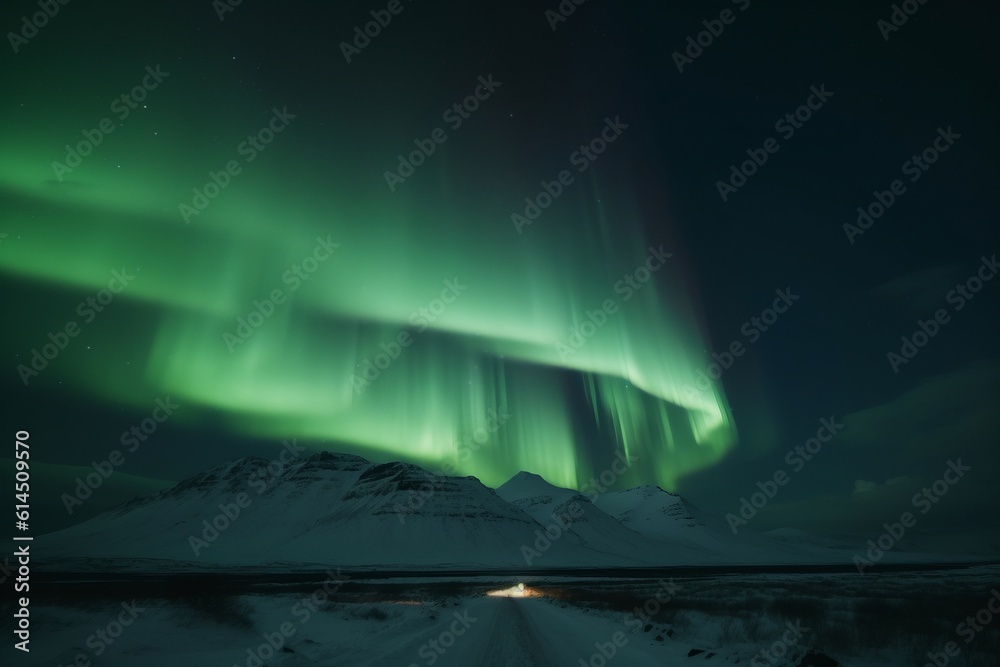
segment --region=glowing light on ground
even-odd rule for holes
[[[540,591],[526,587],[522,582],[512,587],[488,592],[487,595],[491,597],[512,597],[516,598],[535,597],[543,596]]]

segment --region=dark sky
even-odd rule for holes
[[[993,551],[998,398],[996,339],[1000,281],[986,281],[970,300],[956,292],[1000,251],[993,198],[998,179],[997,8],[994,3],[925,3],[896,30],[879,29],[894,10],[882,3],[583,3],[553,29],[545,13],[558,3],[402,3],[400,12],[347,63],[341,44],[386,4],[243,3],[220,18],[210,2],[67,4],[28,40],[9,42],[0,66],[4,83],[0,272],[5,300],[5,430],[30,429],[43,519],[53,528],[240,455],[273,455],[286,439],[436,468],[493,408],[509,409],[512,419],[461,470],[494,485],[524,467],[562,484],[581,483],[607,466],[614,448],[631,447],[648,461],[624,482],[661,484],[714,511],[731,512],[779,469],[792,477],[753,525],[761,530],[788,525],[818,533],[871,536],[912,506],[911,498],[959,458],[973,468],[920,523],[925,540],[950,529],[958,547]],[[614,282],[662,243],[674,255],[663,272],[568,361],[555,353],[568,328],[613,291]],[[182,405],[72,517],[60,497],[168,394]],[[617,117],[629,127],[520,235],[509,218],[570,164],[569,155]],[[394,191],[383,178],[402,153],[446,123],[441,113],[491,75],[502,84]],[[108,102],[138,83],[156,63],[170,74],[68,175],[51,166],[116,108]],[[344,382],[404,331],[417,341],[374,383],[367,404]],[[231,351],[220,336],[276,286],[291,297],[246,343]],[[26,386],[18,367],[70,319],[81,322],[82,333]],[[216,200],[186,223],[178,206],[232,158],[243,166]],[[124,265],[139,276],[90,324],[76,309]],[[341,246],[300,291],[283,276],[329,234]],[[424,333],[409,314],[430,303],[456,275],[472,285]],[[846,426],[800,471],[784,460],[829,418]],[[295,118],[251,162],[236,146],[285,107]],[[692,380],[735,341],[745,348],[708,393],[689,389]],[[889,356],[940,310],[943,324],[911,360],[893,367]],[[860,235],[844,230],[898,179],[893,205]],[[778,289],[798,297],[766,332],[752,324],[775,300]],[[723,199],[719,190],[749,153],[768,159]],[[5,30],[18,32],[36,5],[14,2],[0,16]],[[677,58],[702,31],[717,34],[678,71]],[[930,148],[932,163],[922,170],[906,162]],[[778,123],[797,111],[809,120]]]

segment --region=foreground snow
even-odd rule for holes
[[[174,667],[179,664],[259,667],[262,657],[268,665],[294,666],[344,664],[358,667],[443,666],[547,666],[601,664],[600,655],[615,659],[617,664],[641,667],[684,663],[695,645],[687,641],[663,640],[664,626],[648,633],[622,623],[622,614],[597,613],[542,598],[455,598],[436,604],[381,603],[373,605],[336,605],[314,613],[294,612],[299,599],[289,596],[244,596],[239,601],[249,606],[253,629],[192,616],[186,608],[164,604],[142,607],[136,622],[109,645],[87,634],[108,623],[106,613],[60,608],[42,608],[36,622],[45,629],[31,658],[39,664],[68,664],[79,651],[108,666]],[[715,664],[734,664],[737,656],[713,655]]]
[[[338,582],[308,591],[186,598],[38,604],[32,610],[35,632],[29,664],[54,665],[84,664],[79,656],[95,665],[164,667],[177,665],[235,667],[330,665],[417,667],[434,665],[601,666],[686,665],[690,664],[791,666],[832,663],[802,661],[809,651],[847,667],[892,667],[923,664],[925,651],[943,646],[964,616],[985,605],[995,588],[1000,568],[986,566],[946,572],[934,571],[879,575],[741,575],[664,580],[540,581],[526,585],[458,585],[463,594],[437,595],[409,580],[344,593]],[[949,667],[993,667],[1000,652],[1000,614]],[[125,628],[115,626],[122,618],[130,619]]]

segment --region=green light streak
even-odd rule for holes
[[[0,169],[9,238],[0,252],[0,272],[85,296],[105,287],[112,269],[137,270],[137,278],[112,306],[123,317],[140,317],[154,332],[104,331],[87,357],[66,355],[45,372],[117,404],[144,407],[150,394],[171,396],[189,410],[220,411],[235,432],[256,436],[342,443],[363,455],[408,460],[436,470],[446,461],[494,486],[525,468],[558,485],[575,487],[610,465],[617,447],[645,462],[631,470],[629,480],[673,488],[680,477],[715,463],[735,444],[736,432],[722,391],[692,394],[683,390],[707,364],[705,346],[678,269],[669,263],[627,301],[613,289],[617,281],[643,263],[648,246],[639,233],[641,218],[632,193],[599,186],[596,172],[583,179],[521,237],[512,230],[506,216],[519,191],[462,192],[475,175],[449,173],[445,154],[419,174],[449,194],[444,205],[432,186],[421,196],[416,182],[392,197],[383,191],[375,168],[372,189],[353,185],[352,168],[336,167],[328,191],[288,175],[303,172],[293,128],[236,178],[189,226],[182,223],[176,207],[231,155],[240,131],[206,154],[191,155],[166,142],[150,143],[132,135],[114,134],[71,175],[72,183],[53,185],[49,161],[59,158],[60,141],[34,127],[2,131],[10,150]],[[277,287],[290,296],[244,343],[229,351],[222,337]],[[606,299],[616,299],[620,308],[576,353],[562,359],[556,347]],[[403,331],[414,339],[365,391],[357,393],[350,379]],[[319,235],[343,246],[293,293],[283,275],[309,254]],[[457,279],[469,287],[421,330],[414,315],[440,297],[444,281]],[[510,419],[471,455],[460,445],[483,427],[490,410],[510,413]],[[52,329],[77,316],[72,311],[51,314]],[[354,150],[355,163],[376,162]]]

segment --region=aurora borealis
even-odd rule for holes
[[[716,460],[735,439],[722,392],[707,399],[680,391],[702,364],[704,344],[682,288],[671,291],[650,280],[640,228],[627,196],[599,195],[581,183],[562,205],[584,211],[600,196],[605,218],[580,222],[553,209],[523,238],[491,210],[456,194],[444,209],[430,197],[337,193],[329,215],[317,215],[328,203],[300,199],[277,207],[255,193],[283,192],[280,145],[274,145],[266,179],[248,166],[189,226],[174,215],[121,201],[113,187],[116,166],[87,163],[74,172],[93,199],[68,205],[59,187],[17,189],[25,208],[42,209],[49,234],[41,238],[16,225],[10,228],[22,251],[3,256],[5,271],[86,294],[105,287],[111,270],[129,270],[135,278],[106,308],[120,318],[139,317],[138,308],[155,315],[147,332],[121,331],[81,359],[77,349],[68,349],[37,377],[23,377],[31,387],[58,377],[83,392],[138,409],[155,396],[172,396],[193,420],[202,408],[221,411],[237,431],[264,438],[347,441],[365,455],[400,457],[431,466],[455,456],[460,441],[480,428],[489,410],[503,410],[512,416],[482,456],[461,463],[459,470],[497,484],[522,469],[531,469],[570,487],[597,471],[618,446],[650,460],[644,481],[672,485],[679,475]],[[560,237],[577,234],[574,252],[552,267],[544,258],[559,255]],[[271,224],[258,212],[259,226],[247,228],[244,212],[271,207],[281,224]],[[580,425],[573,402],[590,402],[593,428]],[[587,316],[616,301],[599,330]],[[150,198],[161,202],[171,196],[148,184]],[[593,454],[577,446],[580,439],[593,437]],[[90,244],[80,238],[81,219],[91,230]],[[614,289],[624,275],[633,286]],[[405,348],[396,341],[401,335],[413,340]],[[616,220],[618,241],[611,233],[611,218]]]
[[[20,366],[21,379],[32,389],[57,381],[109,403],[141,409],[157,396],[171,396],[193,426],[210,410],[224,418],[233,433],[263,438],[342,442],[366,456],[407,460],[432,467],[457,460],[457,471],[497,485],[524,468],[572,488],[603,469],[620,449],[647,461],[634,481],[674,486],[680,476],[716,462],[737,439],[722,390],[697,395],[682,391],[706,363],[705,345],[680,268],[673,267],[660,239],[645,237],[641,193],[602,176],[634,154],[624,122],[595,116],[561,143],[577,183],[563,178],[557,202],[524,229],[510,224],[508,211],[548,185],[549,174],[526,160],[474,161],[474,153],[498,145],[472,103],[463,102],[468,129],[449,126],[451,144],[428,156],[404,187],[386,188],[379,172],[360,168],[361,163],[402,161],[424,119],[418,114],[345,147],[336,132],[318,133],[316,114],[301,102],[246,103],[238,119],[202,118],[219,132],[217,147],[189,152],[180,149],[190,132],[168,112],[193,86],[182,64],[154,63],[135,69],[136,90],[120,98],[149,101],[105,130],[65,131],[70,144],[62,148],[48,140],[60,130],[37,122],[38,134],[23,133],[2,180],[17,205],[9,230],[19,249],[0,258],[6,274],[85,294],[104,288],[113,269],[136,276],[106,307],[117,318],[143,320],[144,327],[109,333],[81,354],[86,331],[36,376]],[[303,146],[321,144],[337,152],[335,171],[355,173],[324,188],[303,188]],[[501,411],[510,417],[475,457],[459,456],[462,441],[482,437],[486,416]],[[471,81],[492,82],[495,106],[515,83],[486,70]],[[92,115],[82,108],[64,122],[86,128]],[[54,160],[34,163],[29,156],[48,144]],[[20,357],[49,342],[43,333]],[[109,118],[124,103],[109,103]],[[58,161],[59,153],[84,157]],[[496,188],[496,175],[511,185]]]
[[[920,28],[911,24],[885,48],[878,31],[843,65],[828,54],[802,63],[781,55],[804,48],[793,25],[849,25],[847,9],[801,9],[788,18],[754,3],[680,74],[670,56],[712,11],[586,3],[552,27],[543,7],[518,3],[470,11],[411,2],[361,48],[342,49],[379,7],[355,3],[324,7],[240,4],[220,18],[210,2],[141,8],[113,1],[102,11],[69,3],[34,37],[5,55],[0,168],[0,275],[7,298],[5,391],[52,449],[48,464],[84,466],[117,445],[118,435],[168,397],[180,407],[124,469],[137,477],[171,480],[294,438],[312,451],[328,449],[474,475],[492,487],[527,469],[560,486],[579,488],[624,452],[637,459],[621,485],[656,484],[728,509],[774,456],[802,440],[819,417],[859,415],[913,395],[925,383],[966,373],[978,378],[960,425],[973,444],[987,441],[995,425],[977,406],[992,395],[988,323],[997,295],[986,295],[908,378],[886,377],[882,355],[923,311],[892,315],[871,300],[879,285],[941,265],[951,277],[997,250],[984,220],[982,156],[996,136],[979,98],[914,45]],[[851,247],[840,225],[935,127],[952,123],[966,134],[956,149],[917,184],[887,217]],[[761,143],[777,118],[823,81],[835,95],[730,201],[720,201],[714,185],[736,157]],[[856,479],[877,481],[938,469],[937,456],[911,463],[898,453],[850,469],[845,459],[788,495],[790,505],[852,490]],[[705,372],[786,285],[803,297],[731,366],[710,379]],[[896,71],[906,57],[916,58],[942,90],[926,110],[873,84],[893,72],[902,88],[925,74]],[[921,242],[917,229],[931,218],[955,220],[946,239]],[[844,441],[867,442],[887,427],[848,420]],[[851,40],[828,27],[813,33],[832,53]],[[26,4],[5,12],[6,31],[35,6]],[[876,74],[857,79],[857,63],[875,63]],[[912,439],[898,430],[896,448],[907,452]]]

